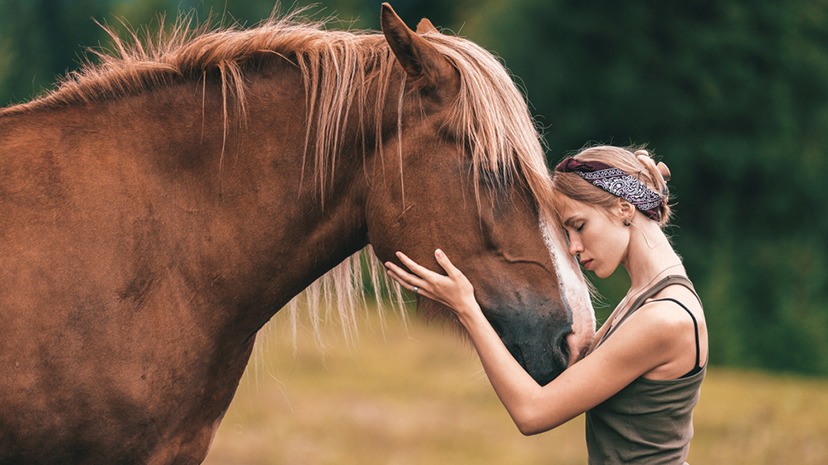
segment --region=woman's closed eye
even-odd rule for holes
[[[571,231],[576,233],[580,233],[583,229],[585,225],[585,222],[579,222],[581,223],[576,223],[574,224],[570,227],[565,229],[567,232],[568,235]]]

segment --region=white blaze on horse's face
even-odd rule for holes
[[[475,294],[487,318],[515,359],[541,384],[548,383],[587,351],[594,335],[595,325],[588,289],[577,265],[566,252],[566,239],[561,233],[543,234],[548,228],[538,228],[539,218],[549,218],[552,202],[548,169],[539,138],[525,100],[506,70],[488,51],[461,39],[441,36],[428,22],[421,23],[417,34],[409,29],[387,4],[383,6],[382,27],[387,43],[403,71],[406,99],[387,102],[400,110],[397,118],[386,121],[388,132],[397,127],[397,139],[388,139],[389,147],[384,153],[399,153],[400,184],[391,179],[381,184],[389,191],[372,190],[369,235],[378,255],[394,260],[389,244],[401,244],[405,253],[426,266],[434,266],[432,252],[437,246],[449,253],[475,286]],[[434,219],[451,218],[450,227]],[[403,185],[406,178],[418,181]],[[382,164],[375,172],[385,172]]]
[[[567,309],[572,316],[572,334],[567,338],[570,350],[570,366],[585,356],[593,341],[596,325],[594,312],[591,302],[589,289],[584,277],[573,257],[565,249],[562,234],[555,235],[545,223],[541,222],[540,227],[550,252],[557,276],[562,300]]]

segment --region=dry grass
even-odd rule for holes
[[[390,317],[383,332],[374,313],[361,326],[360,341],[349,350],[336,325],[325,328],[325,348],[318,348],[309,333],[300,333],[296,354],[288,335],[277,324],[260,343],[259,349],[220,428],[205,465],[320,464],[586,464],[583,416],[553,431],[534,437],[522,437],[499,403],[470,347],[449,331],[412,320],[407,328],[396,318]],[[696,411],[696,435],[688,462],[696,464],[828,464],[828,381],[711,369],[703,389],[702,400]]]

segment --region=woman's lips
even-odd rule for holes
[[[582,263],[582,264],[585,269],[589,270],[589,267],[593,261],[594,260],[588,260]]]

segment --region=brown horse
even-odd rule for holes
[[[292,15],[249,29],[195,30],[182,21],[162,38],[127,45],[116,38],[118,53],[67,77],[55,91],[36,100],[0,111],[0,426],[0,463],[199,463],[205,457],[215,431],[233,397],[260,328],[284,305],[326,272],[370,244],[379,260],[390,260],[397,249],[437,269],[431,253],[438,246],[446,250],[474,284],[480,304],[515,358],[542,384],[554,378],[583,352],[595,329],[587,289],[574,261],[565,255],[559,228],[545,226],[553,213],[547,165],[525,102],[498,60],[467,40],[441,34],[425,20],[415,34],[384,4],[382,12],[383,34],[330,31]]]

